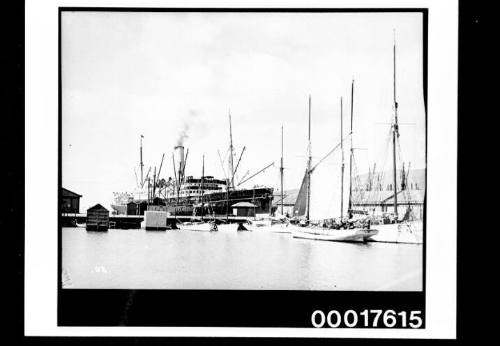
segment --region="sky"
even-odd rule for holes
[[[274,166],[239,187],[262,185],[278,188],[282,125],[284,133],[284,190],[299,188],[307,162],[308,96],[312,98],[311,123],[313,166],[340,141],[341,96],[343,100],[344,138],[349,132],[351,97],[351,83],[354,78],[353,142],[357,171],[362,175],[376,162],[378,171],[391,169],[390,124],[393,118],[393,41],[397,41],[397,59],[396,76],[401,155],[397,159],[411,164],[412,168],[425,168],[425,113],[423,93],[422,16],[418,13],[201,13],[63,12],[61,44],[62,112],[62,186],[82,195],[81,212],[98,202],[109,208],[115,191],[132,191],[136,186],[135,169],[139,175],[139,154],[140,134],[144,135],[143,144],[145,170],[159,165],[165,152],[161,178],[173,177],[172,152],[184,132],[183,144],[189,151],[185,175],[201,176],[203,154],[205,157],[205,174],[224,178],[217,150],[224,156],[229,146],[229,111],[232,118],[233,142],[236,162],[242,149],[246,146],[235,180],[239,181],[248,170],[251,174],[274,162]],[[334,217],[340,214],[340,176],[341,154],[338,150],[317,166],[312,176],[311,218]],[[344,191],[348,191],[349,141],[345,141],[346,173]]]

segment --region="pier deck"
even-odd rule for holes
[[[141,223],[144,219],[144,215],[109,215],[109,221],[115,224],[114,228],[121,229],[139,229]],[[62,213],[61,218],[63,228],[64,227],[76,226],[76,224],[82,224],[86,222],[87,213]],[[245,222],[254,218],[252,217],[236,216],[230,215],[226,217],[226,215],[215,215],[216,220],[226,221],[226,219],[231,223]],[[167,225],[174,225],[176,220],[182,222],[191,220],[193,216],[171,216],[167,216]]]

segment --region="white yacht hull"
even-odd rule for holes
[[[276,233],[292,233],[292,229],[297,226],[294,226],[287,223],[282,223],[278,224],[274,224],[268,227],[268,231]]]
[[[251,231],[265,231],[271,226],[271,222],[269,221],[256,221],[252,220],[242,225],[248,230]]]
[[[303,227],[293,226],[292,232],[292,237],[297,238],[316,240],[332,241],[355,242],[364,242],[368,240],[379,232],[375,229],[362,229],[358,228],[352,229],[328,229],[317,227]]]
[[[250,221],[250,223],[244,224],[244,227],[251,231],[257,231],[261,232],[263,231],[267,232],[282,233],[291,233],[291,230],[294,226],[284,222],[282,223],[273,223],[270,221],[265,220],[267,221]]]
[[[180,230],[194,231],[207,232],[217,231],[217,227],[215,227],[215,224],[206,222],[185,222],[183,223],[178,223],[177,226]]]
[[[396,224],[392,224],[378,225],[374,226],[380,231],[377,235],[370,239],[377,242],[404,243],[411,244],[423,244],[423,221],[412,221],[410,222],[404,222]]]

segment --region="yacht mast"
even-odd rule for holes
[[[154,199],[156,190],[156,182],[157,184],[156,178],[157,180],[156,171],[156,165],[154,168],[153,180],[152,193],[151,199]]]
[[[341,165],[341,211],[340,216],[342,220],[343,218],[343,206],[344,186],[344,165],[345,167],[344,160],[343,137],[343,100],[341,96],[340,103],[340,119],[341,127],[340,125],[341,155],[342,160]]]
[[[204,192],[203,188],[204,186],[204,155],[203,153],[202,160],[202,170],[201,183],[200,187],[201,185],[201,193],[203,196]]]
[[[392,143],[393,141],[393,174],[394,196],[394,207],[395,219],[397,223],[398,217],[398,213],[397,190],[397,173],[396,150],[396,142],[399,137],[398,118],[397,112],[398,108],[398,103],[396,97],[396,42],[394,37],[393,52],[393,87],[394,117],[394,121],[392,126],[393,138]]]
[[[352,139],[353,135],[353,107],[354,83],[354,79],[352,80],[351,91],[351,109],[350,130],[350,154],[349,181],[349,193],[348,208],[348,212],[349,218],[352,214],[352,165],[354,156],[353,141]]]
[[[203,220],[204,203],[203,202],[204,191],[203,187],[204,183],[204,155],[203,153],[202,160],[202,173],[200,186],[201,192],[201,199],[200,197],[201,203],[201,219]]]
[[[311,184],[311,167],[312,163],[311,144],[311,95],[309,95],[309,104],[308,113],[309,117],[308,126],[308,152],[307,175],[307,185],[306,216],[306,220],[309,221],[310,215],[310,206]]]
[[[230,139],[230,144],[229,151],[230,149],[229,166],[230,171],[231,177],[230,175],[231,183],[231,187],[234,188],[234,178],[233,155],[234,147],[233,149],[232,133],[231,114],[229,109],[229,119]]]
[[[140,138],[140,164],[141,184],[141,188],[143,185],[143,181],[144,183],[143,176],[143,153],[142,140],[144,137],[141,133]]]
[[[284,171],[283,162],[283,124],[281,127],[281,159],[280,174],[281,192],[281,215],[283,215],[283,200],[284,196],[283,187],[283,175]]]

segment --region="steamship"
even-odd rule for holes
[[[229,182],[209,176],[199,177],[187,176],[179,191],[179,196],[176,195],[175,188],[169,190],[166,198],[155,198],[153,204],[166,206],[167,211],[174,215],[190,215],[194,216],[213,215],[217,216],[229,214],[232,214],[232,206],[240,202],[248,202],[255,206],[253,209],[256,214],[261,213],[269,214],[271,210],[273,194],[273,189],[268,187],[257,187],[250,189],[232,189]]]
[[[163,163],[164,155],[157,173],[155,166],[152,178],[150,169],[143,179],[142,144],[142,134],[141,138],[140,155],[141,159],[140,163],[141,175],[137,191],[133,193],[115,193],[115,201],[110,205],[116,214],[141,215],[148,209],[166,210],[172,216],[219,216],[233,214],[233,205],[244,201],[249,214],[271,214],[273,195],[273,187],[255,186],[251,188],[239,188],[240,185],[271,167],[274,163],[268,165],[256,173],[235,183],[235,175],[238,165],[234,169],[233,160],[234,151],[232,143],[231,118],[229,114],[230,130],[230,140],[228,166],[229,178],[219,179],[204,173],[204,161],[201,177],[185,176],[185,170],[189,149],[185,150],[184,145],[177,145],[174,149],[175,155],[172,156],[174,176],[167,179],[159,179]],[[245,146],[240,155],[239,163],[245,149]]]

